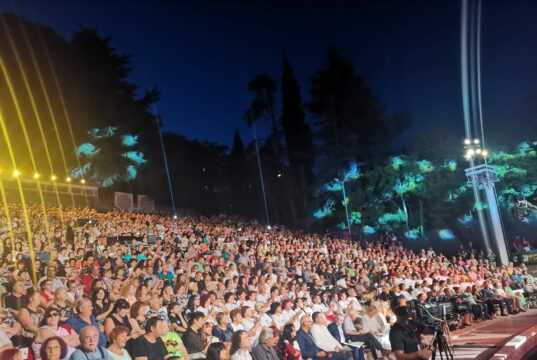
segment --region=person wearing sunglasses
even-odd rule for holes
[[[60,313],[58,309],[54,308],[50,308],[45,311],[44,316],[39,325],[40,326],[32,344],[32,348],[37,360],[40,360],[40,350],[43,343],[48,339],[54,337],[59,337],[68,345],[68,355],[71,355],[80,344],[78,335],[71,329],[60,324]]]

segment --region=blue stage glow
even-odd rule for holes
[[[140,165],[145,163],[147,161],[144,159],[144,155],[142,152],[136,151],[129,151],[123,154],[123,156],[127,158]]]
[[[119,178],[119,176],[118,175],[115,175],[107,177],[98,183],[102,187],[106,188],[112,186]]]
[[[473,221],[474,219],[472,214],[470,212],[469,214],[465,214],[461,217],[458,218],[458,221],[462,224],[466,226],[470,225]]]
[[[455,235],[452,230],[448,229],[443,229],[438,232],[439,237],[443,240],[453,240],[456,238]]]
[[[101,149],[96,148],[93,144],[89,143],[84,143],[80,145],[79,145],[76,151],[77,156],[79,157],[83,155],[84,156],[90,158],[98,154],[100,150]]]
[[[488,205],[484,203],[480,202],[480,203],[475,202],[477,203],[474,203],[474,209],[478,211],[480,211],[484,210],[488,208]]]
[[[138,136],[136,135],[123,135],[122,138],[122,143],[124,146],[129,147],[137,145],[138,141]]]
[[[332,182],[325,183],[322,187],[325,191],[333,191],[331,192],[341,191],[342,189],[342,184],[339,182],[332,181]]]
[[[137,170],[134,165],[128,165],[127,168],[127,180],[130,181],[134,180],[136,178],[137,174]]]
[[[319,219],[324,218],[332,214],[334,210],[335,201],[331,199],[328,199],[325,203],[322,208],[314,212],[313,215],[314,217]]]
[[[96,184],[102,187],[110,187],[121,181],[131,181],[135,179],[138,173],[138,167],[146,163],[143,152],[137,151],[132,148],[138,144],[138,135],[133,134],[117,135],[118,129],[116,126],[108,126],[101,129],[95,128],[88,131],[89,136],[92,140],[79,145],[76,150],[76,154],[80,162],[85,163],[83,166],[70,170],[70,176],[77,179],[83,178]],[[110,165],[117,164],[117,166]]]
[[[376,229],[375,228],[368,225],[367,225],[363,227],[363,230],[364,234],[371,235],[371,234],[375,234],[376,233]]]
[[[420,238],[421,236],[421,229],[419,228],[415,228],[408,231],[404,234],[407,239],[412,240],[416,240]]]
[[[358,165],[356,162],[352,162],[349,167],[349,168],[346,172],[343,177],[344,179],[344,181],[354,180],[359,178],[360,177],[360,173]]]
[[[430,161],[426,160],[419,160],[421,161],[417,161],[418,166],[420,170],[420,172],[424,173],[428,173],[433,171],[434,170],[434,166],[433,165]]]
[[[88,131],[88,134],[97,139],[109,138],[115,135],[117,131],[117,127],[113,126],[109,126],[103,129],[95,128]]]
[[[342,222],[338,224],[337,227],[342,230],[346,230],[347,228],[347,224],[346,226],[345,222]]]

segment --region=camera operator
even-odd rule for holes
[[[392,349],[396,359],[399,360],[407,360],[430,359],[432,352],[430,349],[421,349],[420,342],[420,332],[426,329],[419,324],[416,324],[410,321],[410,315],[406,306],[401,306],[394,309],[397,320],[390,330],[389,337]],[[416,325],[418,325],[416,330]]]

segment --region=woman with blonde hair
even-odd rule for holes
[[[112,283],[110,291],[109,296],[111,302],[116,302],[121,296],[121,292],[122,286],[123,284],[121,280],[117,279],[112,282]]]
[[[137,301],[136,295],[137,287],[133,284],[130,282],[126,282],[121,289],[120,296],[120,298],[122,298],[128,301],[130,305],[135,304],[133,303]]]

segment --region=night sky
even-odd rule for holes
[[[50,26],[67,38],[78,26],[94,27],[103,35],[112,36],[112,43],[120,52],[132,55],[134,71],[131,79],[143,89],[156,85],[163,93],[157,109],[163,117],[166,130],[181,133],[190,138],[202,139],[230,144],[234,129],[239,129],[245,141],[251,139],[251,133],[241,118],[252,97],[246,90],[246,82],[257,73],[265,72],[280,81],[282,53],[286,51],[302,88],[303,100],[309,99],[309,80],[314,71],[322,67],[328,46],[337,46],[355,65],[355,69],[366,76],[374,92],[389,111],[408,111],[414,122],[414,131],[424,126],[440,123],[463,133],[460,70],[460,1],[369,1],[357,5],[347,1],[242,1],[132,1],[64,0],[8,1],[0,0],[0,11],[9,11]],[[528,115],[528,100],[537,94],[537,1],[483,1],[482,26],[482,79],[485,128],[492,121],[507,121]],[[269,126],[267,122],[261,131],[267,133]]]

